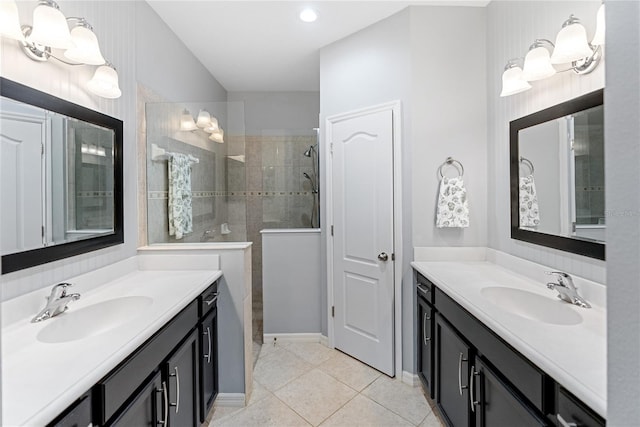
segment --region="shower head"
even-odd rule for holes
[[[316,145],[312,145],[302,154],[307,157],[311,157],[313,151],[316,151],[315,146]]]

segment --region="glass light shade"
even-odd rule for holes
[[[508,96],[525,91],[531,88],[530,84],[522,78],[522,70],[519,66],[515,66],[505,70],[502,76],[502,90],[500,96],[503,97]]]
[[[591,44],[595,46],[604,45],[605,41],[605,7],[603,3],[599,8],[597,13],[596,24],[596,32],[592,41]]]
[[[94,65],[101,65],[106,62],[100,51],[98,41],[96,36],[92,30],[83,26],[76,26],[71,31],[71,36],[75,44],[75,47],[67,50],[64,52],[65,57],[73,61],[85,64]]]
[[[211,116],[210,121],[207,127],[204,128],[204,131],[208,133],[212,133],[217,131],[219,130],[219,126],[217,118],[213,116]]]
[[[310,8],[306,8],[300,12],[299,17],[302,21],[308,23],[315,22],[317,19],[317,15],[316,11]]]
[[[180,123],[180,130],[185,131],[190,131],[198,129],[194,120],[189,111],[185,109],[182,114],[181,116]]]
[[[6,1],[2,0],[0,3],[0,36],[6,37],[17,40],[23,41],[24,37],[20,27],[18,11],[16,3],[12,0]]]
[[[549,51],[544,47],[537,47],[530,50],[525,57],[523,70],[522,74],[522,78],[527,81],[534,81],[553,76],[557,71],[551,64]]]
[[[210,113],[205,110],[200,110],[197,119],[196,125],[200,128],[205,128],[209,126],[211,122],[211,118]]]
[[[215,131],[209,136],[209,139],[218,143],[224,143],[224,133],[223,129],[219,129]]]
[[[578,22],[564,26],[557,35],[554,50],[551,59],[551,64],[561,64],[568,63],[586,58],[594,54],[587,41],[586,29]]]
[[[53,2],[41,2],[35,9],[33,13],[33,29],[30,36],[30,41],[40,45],[55,48],[68,49],[76,47],[72,39],[66,19],[60,10],[54,6],[58,6]]]
[[[108,65],[102,65],[96,69],[96,71],[92,79],[87,84],[88,89],[93,93],[101,97],[114,99],[120,97],[122,93],[119,87],[118,79],[118,75],[115,69]]]

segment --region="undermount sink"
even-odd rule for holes
[[[60,343],[73,341],[104,333],[129,322],[142,313],[143,309],[151,305],[154,299],[144,296],[124,296],[103,301],[75,310],[72,302],[66,312],[46,321],[49,324],[36,335],[38,340],[45,343]]]
[[[569,304],[558,299],[552,294],[547,297],[521,289],[505,287],[492,286],[481,289],[481,295],[490,302],[503,310],[527,319],[557,325],[575,325],[581,323],[583,319],[581,315],[572,309]]]

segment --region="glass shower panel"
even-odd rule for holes
[[[177,104],[173,103],[146,103],[147,165],[147,227],[149,244],[162,243],[216,242],[229,241],[246,241],[246,200],[244,184],[241,179],[234,178],[244,174],[244,163],[233,159],[244,159],[244,106],[238,102]],[[187,202],[177,210],[173,208],[173,213],[179,212],[191,220],[191,231],[181,235],[170,233],[169,176],[168,168],[169,160],[175,154],[183,154],[190,158],[190,184],[185,184],[181,198],[191,199],[191,210],[188,214]],[[188,113],[196,121],[199,110],[205,110],[217,119],[219,127],[225,134],[212,135],[211,129],[197,127],[193,129],[185,128],[184,119]]]

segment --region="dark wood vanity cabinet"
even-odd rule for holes
[[[445,423],[450,426],[463,427],[543,426],[574,426],[601,427],[605,425],[605,421],[512,347],[423,276],[416,272],[417,291],[418,373],[426,393],[433,398]],[[425,331],[432,327],[431,340],[425,342]],[[429,361],[433,362],[430,372]],[[428,318],[432,319],[429,327]],[[560,418],[567,424],[562,424]]]
[[[217,352],[217,310],[215,307],[204,319],[199,326],[200,344],[200,394],[201,398],[200,403],[200,422],[204,422],[213,404],[218,391]]]
[[[470,426],[469,393],[469,373],[470,359],[473,350],[465,341],[448,323],[442,316],[438,315],[435,324],[435,358],[436,362],[435,373],[435,394],[436,402],[441,409],[441,413],[449,425],[458,426]]]
[[[197,331],[193,331],[183,343],[172,354],[165,364],[165,373],[169,410],[169,426],[194,427],[199,426],[199,359]]]
[[[214,401],[217,391],[217,281],[173,318],[57,418],[48,426],[65,427],[93,425],[104,426],[141,426],[198,427],[204,420]]]
[[[418,331],[417,338],[418,360],[418,375],[426,392],[432,397],[434,397],[433,378],[433,364],[434,352],[433,345],[434,317],[434,310],[431,304],[431,288],[429,283],[419,283],[417,289],[417,311]]]

